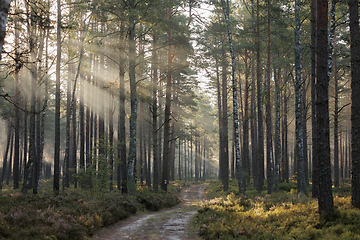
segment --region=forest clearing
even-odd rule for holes
[[[0,137],[0,237],[14,239],[87,239],[103,227],[119,223],[111,238],[130,237],[182,239],[197,237],[208,239],[358,239],[360,199],[360,55],[359,0],[316,0],[5,0],[0,0]],[[139,212],[138,220],[118,222]]]

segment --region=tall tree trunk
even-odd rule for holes
[[[158,105],[157,99],[158,81],[158,57],[156,47],[157,49],[157,36],[155,32],[153,34],[153,39],[152,62],[152,133],[153,155],[153,187],[154,191],[158,191],[159,179],[159,165],[158,160],[159,162],[158,153],[158,126],[157,122],[158,118]]]
[[[305,171],[304,154],[303,147],[304,149],[303,122],[303,90],[302,67],[302,60],[301,37],[301,33],[300,10],[300,4],[299,0],[295,0],[295,20],[296,24],[295,31],[295,73],[296,77],[295,84],[295,92],[296,96],[295,103],[295,109],[296,127],[295,131],[296,137],[296,149],[297,171],[297,192],[306,194]]]
[[[249,81],[249,71],[250,73],[248,62],[249,58],[248,57],[248,50],[245,50],[245,57],[244,61],[245,67],[245,83],[244,104],[244,108],[243,129],[243,141],[242,160],[244,176],[245,184],[244,182],[244,187],[249,184],[250,184],[250,162],[249,141],[249,92],[250,88]]]
[[[352,195],[351,202],[354,207],[360,208],[360,117],[359,113],[360,107],[360,50],[359,27],[359,23],[358,0],[349,0],[348,3],[349,7],[350,21],[350,28],[351,50],[351,88],[352,92],[351,97],[352,102],[351,109],[351,142],[352,178]]]
[[[16,66],[14,79],[15,81],[15,97],[14,101],[15,103],[14,110],[15,114],[14,119],[14,129],[15,135],[14,150],[14,164],[13,169],[14,169],[13,173],[14,181],[14,189],[18,189],[19,187],[20,175],[20,114],[19,109],[20,99],[19,76],[19,72],[21,68],[20,56],[19,51],[19,20],[17,16],[15,16],[15,62]],[[17,4],[17,1],[15,1],[15,4]],[[0,49],[0,53],[1,55],[1,51]]]
[[[61,75],[60,77],[61,55],[61,1],[57,0],[57,49],[56,72],[56,79],[55,102],[55,130],[54,153],[54,176],[53,191],[57,194],[59,193],[60,183],[60,100],[61,96],[60,91],[60,81]]]
[[[253,60],[251,66],[252,71],[251,96],[251,106],[250,113],[252,117],[250,122],[251,126],[251,149],[252,169],[252,175],[254,182],[254,187],[258,186],[257,185],[258,179],[258,170],[257,165],[258,157],[257,152],[258,146],[258,142],[257,135],[258,137],[257,130],[257,126],[256,121],[257,123],[256,110],[256,103],[255,96],[256,88],[255,83],[254,62]]]
[[[225,38],[222,41],[222,61],[221,63],[222,71],[221,75],[222,87],[221,86],[222,91],[221,98],[222,102],[221,123],[222,125],[221,130],[222,134],[221,145],[221,157],[219,163],[219,170],[220,168],[219,174],[221,177],[224,192],[227,191],[229,186],[229,166],[228,131],[228,126],[227,99],[228,95],[227,80],[227,64],[225,50]]]
[[[79,153],[80,157],[79,162],[79,168],[80,172],[81,172],[85,171],[85,136],[86,132],[85,125],[85,109],[84,105],[85,93],[85,77],[82,73],[81,80],[82,80],[80,84],[80,93],[79,112],[79,128],[80,144],[79,148],[80,152]],[[80,187],[85,187],[83,183],[82,182]]]
[[[258,154],[257,164],[258,168],[257,191],[260,192],[263,190],[264,180],[264,133],[263,128],[262,93],[262,79],[261,68],[260,43],[260,7],[259,0],[257,0],[257,7],[256,32],[256,58],[257,63],[256,67],[257,89],[257,97],[258,121],[257,125],[258,129],[258,151],[257,156]]]
[[[242,168],[240,160],[241,157],[240,152],[239,129],[238,110],[237,86],[236,73],[236,61],[233,43],[232,34],[229,17],[229,1],[227,0],[227,7],[224,0],[222,0],[222,5],[223,11],[225,18],[226,23],[228,32],[229,43],[230,47],[230,51],[232,62],[232,80],[233,102],[233,121],[235,140],[236,158],[237,174],[239,193],[241,194],[245,194],[245,189],[243,185]]]
[[[125,26],[124,21],[121,21],[120,26],[120,30],[119,47],[120,51],[119,58],[120,59],[119,64],[119,106],[119,115],[118,132],[119,136],[118,143],[118,156],[119,160],[118,167],[118,188],[121,189],[122,193],[128,193],[127,180],[127,164],[126,157],[127,159],[126,152],[126,134],[125,121],[126,117],[125,106],[125,43],[124,39],[125,31]]]
[[[32,84],[30,96],[30,118],[29,122],[30,126],[29,141],[29,160],[26,167],[26,174],[22,190],[25,194],[29,189],[33,188],[34,194],[37,193],[34,187],[35,182],[34,169],[36,170],[37,159],[36,150],[36,115],[35,117],[36,111],[36,97],[37,75],[37,71],[35,61],[36,63],[35,45],[34,40],[35,42],[34,31],[34,22],[31,22],[30,31],[30,48],[31,64],[30,68],[31,76],[31,80]]]
[[[166,92],[164,122],[164,131],[163,154],[162,178],[161,186],[162,190],[167,191],[167,186],[169,179],[169,175],[170,153],[170,118],[171,110],[172,88],[172,61],[175,54],[174,51],[174,47],[169,45],[167,53],[167,63],[166,86]],[[171,43],[172,37],[170,29],[167,36],[168,45]],[[170,21],[171,15],[171,10],[169,7],[168,12],[168,18]]]
[[[219,124],[218,122],[219,130],[219,180],[222,180],[222,176],[223,170],[222,171],[223,166],[222,161],[223,163],[223,157],[222,159],[223,153],[223,132],[222,127],[223,129],[223,122],[222,124],[223,119],[222,114],[222,100],[221,91],[220,78],[219,67],[217,59],[215,59],[216,63],[216,76],[217,96],[218,114],[218,118]]]
[[[311,0],[311,103],[312,103],[311,107],[312,111],[311,113],[312,119],[312,154],[313,152],[312,163],[313,167],[312,168],[312,197],[317,198],[319,194],[318,191],[318,179],[319,175],[318,172],[319,168],[318,164],[316,155],[318,152],[318,144],[316,140],[316,134],[315,103],[315,93],[316,71],[316,67],[317,52],[316,48],[317,36],[316,24],[317,18],[317,0]]]
[[[114,116],[114,105],[113,107],[114,98],[112,92],[110,92],[109,99],[109,120],[108,118],[109,124],[109,153],[108,155],[110,172],[109,181],[109,190],[112,191],[113,189],[113,185],[114,165],[114,125],[113,120]]]
[[[85,144],[86,172],[87,179],[86,180],[86,188],[92,187],[91,186],[91,182],[90,178],[91,174],[91,158],[92,154],[91,150],[92,146],[91,145],[92,137],[91,133],[92,133],[91,127],[92,123],[92,119],[91,117],[92,115],[90,105],[89,103],[86,107],[86,127],[85,125],[86,131]],[[91,73],[88,73],[87,79],[87,83],[85,84],[91,85],[91,81],[92,75]],[[90,70],[93,62],[93,54],[90,54],[89,58],[89,62]],[[89,98],[92,92],[88,90],[86,96],[87,97]]]
[[[74,177],[73,175],[77,173],[77,143],[76,139],[77,135],[77,124],[76,117],[77,105],[77,101],[78,100],[74,99],[72,109],[72,116],[71,120],[72,120],[71,126],[72,124],[71,133],[71,144],[72,148],[71,149],[70,162],[70,166],[71,170],[70,171],[70,178],[73,183],[75,188],[77,188],[77,181]],[[76,88],[76,85],[73,86]]]
[[[283,95],[283,116],[284,114],[282,126],[283,127],[282,134],[282,181],[288,183],[289,181],[289,165],[288,146],[288,123],[287,119],[288,115],[288,103],[287,88],[285,87]]]
[[[144,183],[145,177],[145,173],[144,164],[146,160],[144,161],[146,153],[145,155],[144,152],[145,148],[144,135],[144,103],[142,98],[139,103],[139,132],[138,130],[139,138],[139,163],[140,169],[139,167],[140,175],[140,184],[143,185]]]
[[[317,66],[316,70],[317,80],[315,88],[316,96],[315,104],[316,116],[316,140],[319,146],[317,157],[314,161],[317,161],[319,169],[319,176],[318,181],[319,195],[318,197],[319,211],[321,215],[325,215],[334,211],[332,192],[331,170],[330,157],[329,123],[329,107],[328,100],[329,102],[328,91],[329,82],[328,69],[328,1],[322,0],[317,0],[317,53]]]
[[[70,132],[70,124],[73,120],[72,119],[73,116],[75,119],[76,115],[72,113],[76,111],[75,106],[76,96],[75,96],[77,84],[83,59],[84,51],[84,40],[86,36],[88,27],[84,26],[85,29],[80,41],[81,41],[79,60],[75,77],[74,76],[74,81],[71,95],[70,99],[71,99],[69,111],[69,117],[68,122],[66,125],[66,143],[64,161],[64,175],[68,174],[69,175],[69,166],[70,160],[69,160],[71,156],[74,157],[74,156],[70,150],[70,141],[72,141],[75,146],[77,142],[70,138],[71,137]],[[65,189],[65,188],[70,186],[70,176],[65,177],[65,180],[63,184],[63,188]],[[73,123],[75,129],[76,122],[76,118]],[[75,155],[76,154],[76,150],[73,151],[75,151]],[[74,150],[76,147],[74,146]]]
[[[339,160],[338,137],[338,82],[336,74],[335,57],[334,51],[335,31],[335,18],[336,4],[336,0],[332,0],[330,15],[330,21],[329,44],[329,64],[328,62],[329,67],[329,71],[328,75],[330,76],[332,72],[333,67],[334,68],[334,72],[333,76],[334,80],[334,92],[335,90],[334,97],[334,133],[334,185],[335,187],[339,187]]]
[[[280,71],[279,69],[277,73],[275,67],[274,69],[275,87],[276,95],[275,116],[276,116],[275,125],[275,156],[274,187],[274,191],[278,191],[279,189],[280,177],[280,165],[282,152],[281,151],[281,134],[280,123],[281,125],[280,112],[281,99],[280,94]]]
[[[309,166],[308,149],[308,145],[307,126],[307,118],[308,106],[306,98],[307,86],[307,81],[304,80],[303,83],[303,107],[302,105],[303,111],[303,148],[304,166],[305,182],[306,188],[309,184]]]
[[[130,89],[131,106],[130,125],[130,132],[129,153],[127,163],[127,170],[128,168],[127,177],[127,181],[130,194],[134,194],[136,190],[134,173],[136,158],[136,145],[137,141],[136,137],[137,103],[137,93],[136,86],[135,69],[136,65],[135,60],[136,54],[135,31],[136,24],[135,15],[135,5],[134,1],[131,1],[129,7],[130,7],[128,40],[129,48],[129,67]]]
[[[267,164],[267,176],[268,194],[271,194],[273,190],[274,186],[274,169],[273,150],[272,135],[271,106],[270,108],[271,96],[270,92],[271,90],[271,74],[270,57],[271,59],[270,50],[270,2],[271,1],[267,0],[267,9],[268,13],[267,20],[267,75],[266,79],[267,91],[266,117],[266,136]]]
[[[336,59],[336,55],[334,55],[334,63],[333,61],[334,67],[334,185],[335,187],[339,187],[339,180],[340,176],[339,171],[339,95],[338,78],[337,74]],[[340,140],[340,144],[341,146],[341,142]]]

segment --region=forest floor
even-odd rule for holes
[[[93,240],[104,240],[127,239],[135,239],[150,240],[155,239],[184,240],[192,239],[191,240],[201,239],[195,230],[190,228],[190,223],[191,219],[197,212],[197,210],[205,200],[204,193],[206,186],[205,184],[197,184],[184,187],[181,191],[180,196],[182,200],[181,204],[172,208],[162,210],[158,212],[145,214],[139,214],[102,229],[91,238]]]

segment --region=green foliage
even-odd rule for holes
[[[233,193],[207,201],[205,205],[200,209],[195,219],[195,222],[199,229],[200,235],[206,239],[356,239],[360,238],[360,210],[351,207],[350,197],[335,197],[334,202],[336,210],[334,214],[328,218],[319,218],[317,201],[306,196],[300,196],[296,195],[296,189],[293,183],[288,184],[282,184],[282,191],[271,195],[261,194],[261,196],[245,197],[239,198]],[[222,184],[215,181],[209,184],[214,186]]]
[[[6,238],[9,239],[83,239],[94,234],[100,228],[126,218],[140,210],[158,210],[165,207],[173,206],[179,203],[179,199],[176,195],[178,187],[170,187],[168,192],[162,192],[156,193],[147,189],[139,189],[135,196],[125,195],[118,191],[104,192],[98,192],[94,194],[92,190],[70,189],[55,196],[45,192],[37,195],[29,194],[24,194],[13,192],[0,194],[0,239]]]
[[[96,192],[102,192],[107,191],[109,190],[110,178],[112,172],[110,167],[105,156],[103,155],[99,155],[96,161],[92,161],[87,167],[86,172],[85,169],[79,169],[78,173],[74,175],[81,187],[87,189],[91,189]],[[97,162],[98,164],[95,163]]]
[[[86,167],[86,169],[82,168],[75,174],[73,176],[77,181],[82,188],[86,189],[90,189],[94,192],[105,192],[109,191],[110,179],[112,172],[111,166],[109,164],[106,155],[102,154],[98,154],[92,153],[91,157],[91,161]],[[101,139],[97,149],[102,148],[106,152],[110,152],[115,153],[115,147],[109,146]],[[114,157],[114,161],[118,161],[118,159]]]

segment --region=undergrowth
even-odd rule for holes
[[[335,190],[334,195],[335,213],[331,220],[325,220],[321,219],[318,213],[318,206],[317,201],[308,196],[298,196],[296,193],[296,183],[282,184],[280,191],[269,195],[264,192],[259,194],[253,189],[247,189],[247,197],[236,197],[237,191],[224,193],[221,193],[221,184],[218,180],[210,182],[206,193],[208,198],[213,198],[205,203],[196,216],[194,221],[199,230],[201,236],[206,239],[298,239],[360,239],[360,210],[351,207],[350,196],[346,196],[348,185]],[[236,188],[236,184],[234,181],[229,189]]]
[[[174,186],[169,186],[168,192],[155,192],[146,188],[139,189],[135,195],[122,194],[117,190],[105,192],[94,192],[89,190],[71,189],[64,191],[57,195],[45,191],[36,195],[30,194],[25,194],[15,191],[5,191],[0,194],[0,239],[84,239],[92,235],[103,226],[110,225],[139,211],[155,210],[176,205],[180,201],[177,195],[181,184],[174,184]]]

